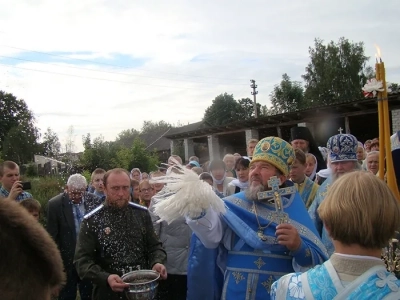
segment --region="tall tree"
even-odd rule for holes
[[[388,89],[389,89],[393,92],[399,92],[400,90],[400,85],[396,83],[388,83]]]
[[[73,125],[70,125],[67,130],[67,132],[65,140],[65,144],[64,149],[65,147],[65,153],[74,153],[76,147],[75,146],[75,131]]]
[[[306,105],[304,99],[304,91],[302,86],[300,82],[295,81],[291,81],[290,77],[286,73],[282,75],[282,80],[279,85],[276,85],[270,95],[270,100],[272,105],[271,112],[275,114],[294,111],[305,107]]]
[[[236,121],[237,121],[239,116],[242,109],[239,103],[235,100],[233,96],[226,93],[218,95],[213,101],[212,105],[207,108],[204,115],[203,120],[215,126],[222,125]]]
[[[162,120],[158,122],[148,121],[144,121],[143,126],[141,130],[141,134],[156,133],[154,132],[160,133],[164,132],[171,128],[172,127],[171,124],[168,123]]]
[[[157,164],[158,166],[159,164],[157,154],[148,151],[144,142],[138,138],[136,138],[133,143],[130,154],[131,154],[131,159],[129,165],[129,169],[136,167],[143,171],[149,172],[150,171],[155,170]]]
[[[35,124],[35,119],[33,114],[29,109],[24,100],[18,99],[12,94],[0,91],[0,150],[2,153],[4,160],[13,160],[20,164],[26,163],[32,160],[35,153],[39,150],[38,145],[39,131]]]
[[[135,138],[139,136],[140,132],[137,130],[133,128],[129,129],[127,129],[120,132],[117,137],[115,141],[117,144],[122,145],[126,147],[130,147],[132,144]]]
[[[255,117],[254,110],[254,101],[249,98],[243,98],[237,101],[240,106],[241,110],[240,108],[238,115],[239,120],[247,120],[251,119]],[[258,115],[261,115],[261,104],[257,103],[257,111]]]
[[[349,40],[342,37],[336,44],[333,40],[326,46],[321,39],[315,39],[315,43],[314,48],[309,47],[310,62],[306,68],[306,73],[302,76],[305,82],[305,98],[310,102],[322,104],[327,104],[344,100],[352,100],[362,98],[361,90],[367,79],[367,75],[366,64],[369,58],[364,53],[364,46],[362,42],[356,43],[349,42]]]
[[[75,143],[75,133],[73,125],[70,125],[67,130],[67,134],[66,135],[64,149],[63,149],[65,152],[62,159],[64,162],[71,166],[75,164],[76,160],[74,153],[76,148]]]
[[[43,154],[50,157],[56,158],[59,156],[61,149],[61,144],[58,137],[57,133],[56,133],[49,127],[48,127],[46,132],[44,133],[42,146],[43,148]]]
[[[117,152],[117,148],[113,148],[113,143],[104,140],[104,137],[100,135],[100,136],[93,139],[93,141],[90,140],[90,135],[88,134],[84,139],[84,145],[85,149],[80,159],[80,163],[84,166],[83,167],[91,172],[97,168],[102,168],[107,170],[116,167],[115,162],[115,153]]]

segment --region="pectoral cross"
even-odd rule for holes
[[[338,130],[341,135],[342,133],[343,129],[340,127]]]
[[[274,198],[275,208],[278,219],[278,223],[287,223],[289,219],[289,218],[288,214],[284,212],[283,207],[281,196],[282,195],[292,194],[296,192],[296,190],[295,186],[288,187],[284,188],[279,188],[280,182],[280,181],[275,175],[268,180],[268,187],[272,188],[271,189],[270,191],[261,192],[257,195],[259,200],[271,198]]]

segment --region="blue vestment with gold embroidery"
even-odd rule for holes
[[[225,273],[221,299],[268,299],[272,283],[284,275],[294,271],[294,264],[300,268],[310,268],[327,260],[327,253],[309,216],[303,202],[298,193],[282,196],[283,211],[289,215],[289,223],[296,227],[301,237],[302,241],[300,248],[294,252],[289,251],[286,247],[278,244],[275,233],[279,220],[274,204],[257,202],[257,213],[260,224],[263,228],[271,223],[263,232],[266,237],[266,241],[261,240],[257,233],[259,228],[253,207],[253,201],[246,200],[245,193],[241,192],[237,194],[224,198],[227,211],[222,217],[228,227],[225,236],[229,235],[229,245],[224,241],[225,250],[223,264],[225,269]],[[291,182],[287,181],[286,186],[294,186]],[[198,272],[203,271],[199,267]]]
[[[346,285],[341,281],[336,271],[329,260],[328,261],[304,273],[294,273],[286,275],[273,284],[271,291],[271,300],[310,300],[343,299],[353,300],[361,299],[400,299],[400,281],[392,273],[388,272],[384,266],[376,266],[370,269],[354,280]]]
[[[313,221],[314,225],[316,228],[320,237],[321,237],[322,241],[328,252],[329,256],[335,251],[334,246],[330,237],[324,226],[322,221],[319,217],[318,212],[318,208],[319,206],[325,198],[328,190],[332,183],[332,176],[325,180],[323,184],[319,188],[316,197],[310,207],[308,211],[310,216]]]
[[[313,182],[310,178],[306,176],[304,182],[300,184],[295,184],[296,187],[303,201],[307,208],[311,205],[314,200],[316,196],[317,191],[319,187],[316,183]]]

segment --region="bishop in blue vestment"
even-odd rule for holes
[[[261,140],[257,145],[250,165],[249,184],[249,190],[224,198],[226,213],[220,216],[210,208],[197,218],[187,220],[189,225],[205,247],[212,249],[218,249],[215,257],[207,253],[203,262],[200,253],[196,253],[198,262],[196,272],[207,274],[219,274],[208,271],[212,268],[219,270],[224,277],[221,295],[221,299],[268,299],[272,283],[283,275],[295,271],[303,271],[322,263],[327,259],[327,253],[301,199],[292,182],[288,181],[289,166],[294,160],[294,151],[290,144],[278,137],[268,137]],[[188,294],[196,294],[195,291],[188,291]]]
[[[352,134],[339,134],[331,137],[327,143],[331,164],[332,173],[319,188],[315,199],[308,210],[310,216],[329,254],[329,256],[333,254],[335,250],[333,243],[318,213],[318,208],[324,200],[331,186],[335,181],[336,179],[345,174],[360,169],[356,155],[358,146],[358,141]]]

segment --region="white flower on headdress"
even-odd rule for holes
[[[378,91],[379,92],[383,92],[384,90],[382,81],[379,81],[374,78],[370,79],[369,79],[362,89],[365,96],[366,97],[371,97],[371,96],[375,97]]]

